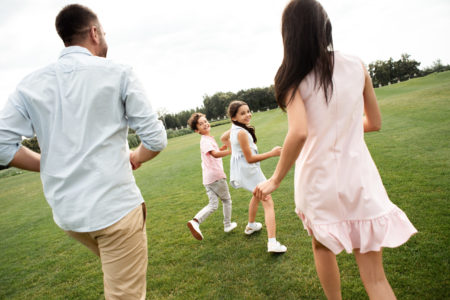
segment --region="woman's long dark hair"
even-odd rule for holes
[[[329,103],[333,89],[332,79],[334,64],[334,59],[331,24],[327,15],[320,3],[315,0],[292,0],[286,7],[283,13],[282,20],[282,34],[284,50],[284,56],[281,64],[275,77],[275,94],[276,100],[281,109],[285,110],[287,106],[292,99],[301,82],[311,71],[315,72],[316,80],[319,89],[323,87],[327,103]],[[292,93],[288,92],[292,89]]]
[[[237,113],[240,107],[248,104],[243,101],[237,100],[230,102],[227,111],[230,118],[231,119],[236,116]],[[240,122],[231,120],[233,124],[234,124],[243,128],[248,131],[251,135],[253,139],[253,142],[256,143],[257,139],[255,133],[255,128],[252,126],[248,126]]]

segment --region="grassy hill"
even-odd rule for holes
[[[190,134],[169,140],[169,146],[158,157],[135,172],[135,177],[147,203],[149,215],[147,226],[149,248],[148,299],[324,299],[315,270],[309,237],[294,212],[293,191],[293,171],[289,173],[279,190],[273,194],[277,220],[277,238],[289,248],[285,255],[269,255],[266,251],[266,230],[247,238],[243,232],[247,219],[247,211],[250,195],[248,191],[230,189],[233,202],[233,220],[238,222],[238,229],[228,234],[223,232],[221,207],[200,226],[205,237],[202,243],[194,239],[185,225],[208,201],[202,185],[198,134]],[[391,200],[404,210],[419,232],[400,248],[384,250],[385,270],[398,299],[449,299],[449,260],[450,136],[450,71],[376,89],[383,116],[383,129],[379,132],[366,134],[366,141],[378,167]],[[82,246],[66,236],[53,222],[51,211],[43,197],[39,174],[24,172],[20,174],[4,169],[0,174],[0,299],[100,299],[103,294],[101,266],[97,258]],[[253,123],[257,130],[259,151],[266,151],[277,145],[282,145],[287,128],[285,115],[279,109],[254,114]],[[343,253],[338,256],[344,299],[367,299],[353,256]],[[278,159],[268,159],[261,164],[267,177],[273,172]],[[217,137],[230,126],[228,124],[212,128],[212,134]],[[229,158],[224,158],[224,167],[229,175]],[[263,212],[261,206],[256,220],[263,222]]]

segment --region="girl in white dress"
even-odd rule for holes
[[[272,193],[279,185],[292,165],[296,163],[294,183],[296,211],[301,219],[305,228],[312,237],[312,244],[317,273],[325,293],[328,299],[341,299],[340,277],[335,256],[343,250],[354,254],[364,286],[370,299],[396,299],[393,291],[385,276],[382,260],[382,247],[396,247],[404,243],[417,231],[402,210],[390,201],[369,151],[364,141],[364,132],[377,131],[381,128],[381,116],[370,77],[362,62],[356,57],[333,51],[332,46],[331,24],[325,11],[316,0],[292,0],[283,12],[282,27],[284,57],[275,79],[276,100],[281,108],[287,111],[289,128],[278,165],[272,177],[255,189],[254,194],[259,197]]]
[[[255,130],[250,124],[252,114],[247,104],[242,101],[232,101],[228,108],[228,113],[233,123],[231,130],[227,131],[222,137],[222,142],[227,145],[231,144],[232,153],[230,161],[230,183],[233,188],[243,188],[252,192],[258,183],[265,181],[266,179],[260,167],[260,161],[264,160],[268,158],[280,155],[281,147],[277,146],[270,151],[259,155],[256,144]],[[250,201],[249,208],[248,224],[244,232],[249,235],[262,229],[262,224],[255,221],[256,214],[258,209],[259,201],[263,204],[268,237],[268,252],[274,252],[281,253],[286,252],[287,248],[276,240],[276,228],[274,204],[270,194],[262,198],[252,197]]]

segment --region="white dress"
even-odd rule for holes
[[[252,163],[247,163],[238,139],[238,134],[242,129],[247,134],[251,150],[254,155],[258,153],[257,147],[250,133],[242,127],[232,124],[230,135],[230,139],[232,151],[230,162],[230,185],[234,188],[244,188],[252,192],[258,184],[266,180],[266,179],[260,167],[260,162]]]

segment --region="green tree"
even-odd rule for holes
[[[36,136],[30,139],[25,139],[22,141],[22,145],[30,149],[35,152],[40,153],[40,149],[38,141],[36,137]]]

